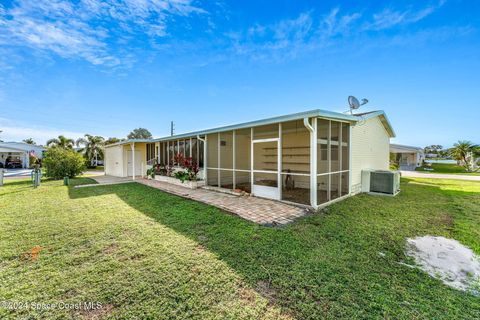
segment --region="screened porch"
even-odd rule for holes
[[[320,118],[309,118],[265,125],[211,133],[178,139],[166,140],[150,144],[147,148],[147,159],[155,158],[160,165],[175,165],[175,155],[179,154],[186,158],[191,157],[200,167],[199,179],[205,179],[206,185],[250,193],[257,196],[316,207],[349,194],[350,190],[350,123]]]

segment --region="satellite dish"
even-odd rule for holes
[[[348,98],[348,102],[350,106],[350,112],[351,114],[353,110],[359,109],[359,107],[368,103],[369,101],[366,99],[362,99],[360,103],[356,97],[352,96],[349,96]]]
[[[358,99],[357,98],[353,96],[349,96],[348,98],[348,102],[351,110],[355,110],[359,108],[360,107],[360,103]]]

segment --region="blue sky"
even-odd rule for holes
[[[480,143],[478,94],[480,86],[480,2],[455,0],[414,1],[214,1],[172,0],[79,0],[70,2],[49,0],[2,1],[0,5],[0,127],[0,139],[8,141],[32,137],[39,143],[62,133],[75,139],[85,133],[124,138],[134,127],[146,127],[157,137],[169,134],[170,120],[175,121],[177,133],[319,108],[341,112],[347,110],[347,95],[370,99],[363,111],[384,109],[398,134],[394,142],[422,146],[433,144],[451,145],[460,138]]]

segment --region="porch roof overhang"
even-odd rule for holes
[[[0,152],[5,153],[24,153],[28,152],[28,151],[17,148],[8,147],[0,146]]]
[[[318,109],[313,110],[268,118],[236,124],[223,126],[175,135],[151,139],[131,139],[108,145],[107,147],[132,143],[132,142],[149,143],[179,139],[215,133],[248,128],[296,120],[300,120],[306,118],[324,118],[324,119],[354,123],[378,116],[390,136],[391,137],[395,137],[395,133],[384,111],[375,111],[362,114],[348,114]]]
[[[395,153],[424,153],[424,151],[422,148],[418,147],[404,145],[396,144],[390,144],[390,152]]]

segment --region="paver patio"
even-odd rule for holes
[[[229,212],[237,215],[247,220],[260,224],[269,225],[273,225],[277,224],[281,225],[289,223],[295,219],[303,216],[309,212],[308,209],[272,200],[249,196],[243,196],[228,194],[200,188],[196,189],[191,189],[184,187],[154,180],[139,179],[134,181],[173,194],[186,198],[205,203],[222,209]]]

